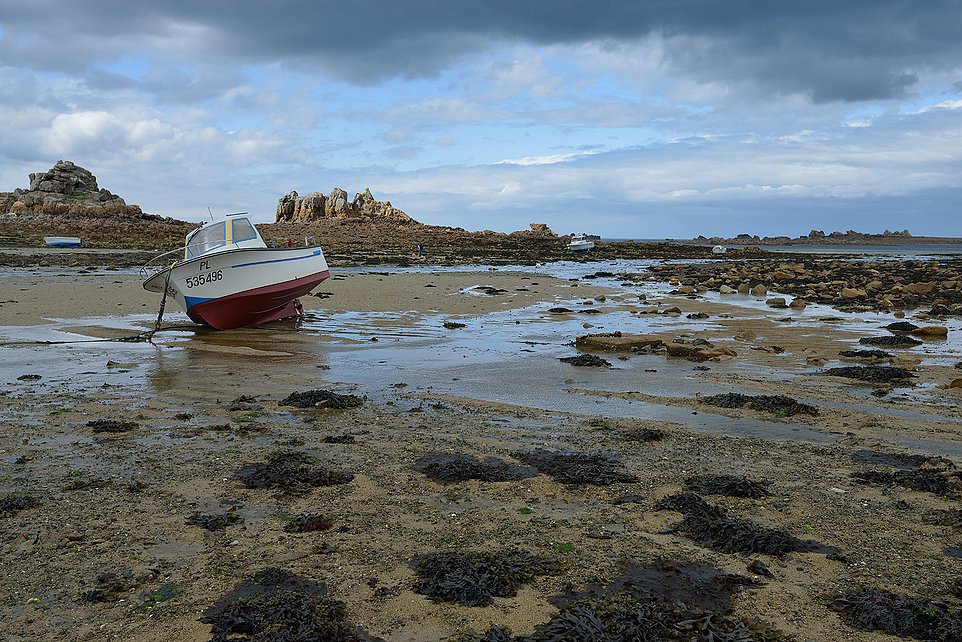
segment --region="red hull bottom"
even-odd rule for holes
[[[300,315],[301,307],[297,298],[308,293],[315,287],[330,276],[329,270],[286,282],[258,288],[203,302],[190,307],[187,313],[192,320],[219,330],[226,330],[257,325]]]

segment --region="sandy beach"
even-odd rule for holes
[[[775,310],[755,295],[681,294],[667,281],[627,282],[591,264],[517,269],[344,268],[304,300],[304,322],[221,333],[186,327],[187,315],[169,308],[152,343],[89,342],[131,335],[153,326],[158,303],[131,270],[37,268],[6,270],[0,286],[0,635],[9,640],[211,640],[241,612],[216,606],[240,584],[275,607],[312,595],[307,586],[325,585],[327,598],[341,603],[336,639],[435,640],[584,639],[558,622],[616,621],[621,608],[665,618],[680,639],[703,639],[712,626],[755,640],[884,640],[892,637],[867,626],[897,608],[926,616],[934,633],[906,637],[949,640],[959,622],[962,388],[949,386],[962,375],[959,317],[916,319],[917,324],[946,326],[946,336],[892,349],[872,363],[905,371],[910,378],[867,382],[826,373],[832,368],[866,368],[870,362],[838,353],[869,348],[859,339],[894,335],[881,327],[898,319],[886,312],[842,312],[825,305]],[[633,350],[575,348],[578,336],[619,333],[661,341]],[[520,575],[506,590],[468,600],[464,584],[477,577],[501,577],[520,554]],[[291,407],[290,393],[314,390],[344,395]],[[590,354],[610,364],[592,368],[559,361]],[[784,395],[802,408],[770,400],[751,406],[756,395]],[[434,576],[441,561],[454,566],[453,575]],[[257,620],[271,610],[246,603]]]

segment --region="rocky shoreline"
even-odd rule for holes
[[[830,260],[808,259],[804,260],[763,259],[748,261],[721,261],[697,264],[653,266],[647,273],[624,275],[627,281],[667,281],[678,286],[676,292],[682,295],[694,295],[711,290],[723,295],[746,294],[764,298],[770,291],[792,295],[794,299],[790,302],[774,295],[769,301],[770,306],[804,308],[807,303],[822,303],[846,311],[890,311],[901,317],[905,310],[920,309],[927,316],[962,315],[962,259],[910,260],[890,261]]]

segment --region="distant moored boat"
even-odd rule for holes
[[[586,234],[573,235],[567,246],[568,250],[573,253],[585,253],[594,248],[594,242],[588,238]]]
[[[63,248],[75,248],[80,246],[82,240],[78,237],[42,237],[48,247]]]
[[[726,253],[727,251],[726,247],[721,245],[717,245],[712,248],[712,253],[715,255],[722,255]]]

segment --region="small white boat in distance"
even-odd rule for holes
[[[305,295],[331,275],[321,248],[315,245],[299,247],[268,247],[245,213],[239,213],[208,223],[187,235],[184,247],[156,257],[140,270],[146,278],[142,286],[149,291],[163,293],[173,297],[193,321],[221,330],[251,326],[300,315],[302,310],[298,297]],[[179,252],[182,256],[166,266],[150,265]]]
[[[727,250],[725,246],[719,245],[717,245],[712,248],[712,251],[713,255],[722,255],[726,254]]]
[[[43,237],[44,242],[48,247],[63,248],[75,248],[80,246],[82,240],[78,237]]]
[[[594,248],[594,242],[587,238],[587,234],[583,234],[574,235],[566,246],[568,250],[573,253],[585,253]]]

